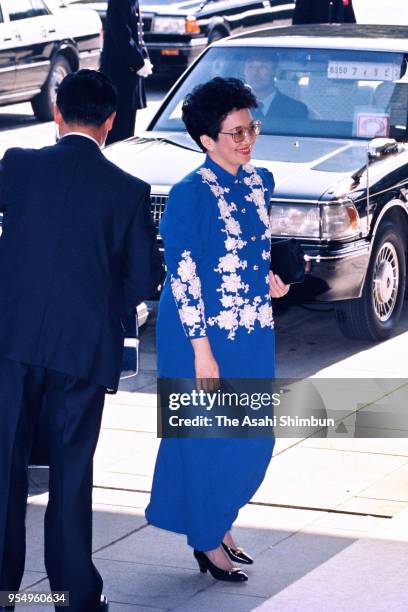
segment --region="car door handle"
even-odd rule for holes
[[[13,37],[11,36],[9,37],[7,37],[3,39],[3,42],[8,42],[13,40]]]
[[[47,32],[50,34],[56,33],[56,29],[54,28],[52,29],[51,29]]]

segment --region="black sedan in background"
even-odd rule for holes
[[[250,30],[262,26],[290,24],[295,2],[282,0],[140,0],[143,22],[144,37],[154,69],[154,74],[177,76],[203,51],[208,44],[230,35]],[[64,0],[65,4],[69,3],[73,6],[92,8],[98,12],[103,22],[106,16],[107,2],[90,0]]]
[[[271,225],[275,241],[291,236],[302,244],[311,268],[304,283],[293,287],[288,295],[302,302],[333,302],[340,327],[346,336],[372,340],[384,340],[396,330],[402,309],[406,286],[408,228],[408,26],[320,25],[265,29],[214,43],[180,79],[171,90],[145,133],[107,148],[105,154],[111,160],[152,185],[152,210],[158,224],[171,186],[202,163],[203,155],[187,134],[181,118],[182,100],[195,86],[215,76],[238,77],[250,84],[263,105],[262,130],[254,149],[253,164],[270,168],[275,177],[276,186],[271,202]]]

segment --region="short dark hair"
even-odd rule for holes
[[[56,104],[60,111],[65,122],[100,127],[106,120],[117,109],[117,96],[116,89],[108,78],[103,73],[87,69],[83,69],[76,72],[68,74],[63,80],[60,85],[57,92]]]
[[[204,134],[210,136],[213,140],[217,140],[223,122],[227,115],[234,110],[249,109],[257,106],[257,101],[250,87],[240,79],[215,77],[207,83],[197,86],[185,99],[182,106],[182,118],[190,135],[200,148],[206,151],[199,138]]]

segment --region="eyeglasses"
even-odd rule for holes
[[[256,120],[258,121],[254,121],[247,127],[240,126],[231,131],[225,132],[220,132],[218,133],[231,135],[234,142],[237,143],[244,141],[247,135],[253,138],[259,135],[261,130],[261,125],[262,125],[261,121]]]

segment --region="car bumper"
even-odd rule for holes
[[[370,246],[368,242],[362,240],[360,243],[346,246],[338,249],[326,250],[317,248],[313,249],[308,245],[303,245],[306,254],[305,258],[308,263],[309,271],[306,275],[305,282],[299,285],[294,285],[291,289],[291,299],[305,301],[328,302],[358,298],[361,294],[370,258]]]
[[[154,75],[179,75],[187,68],[206,47],[207,43],[206,39],[192,39],[187,42],[146,42],[150,58],[154,66]]]
[[[101,49],[96,49],[88,51],[84,51],[79,54],[79,67],[82,69],[89,69],[98,70],[100,65],[100,61]]]

